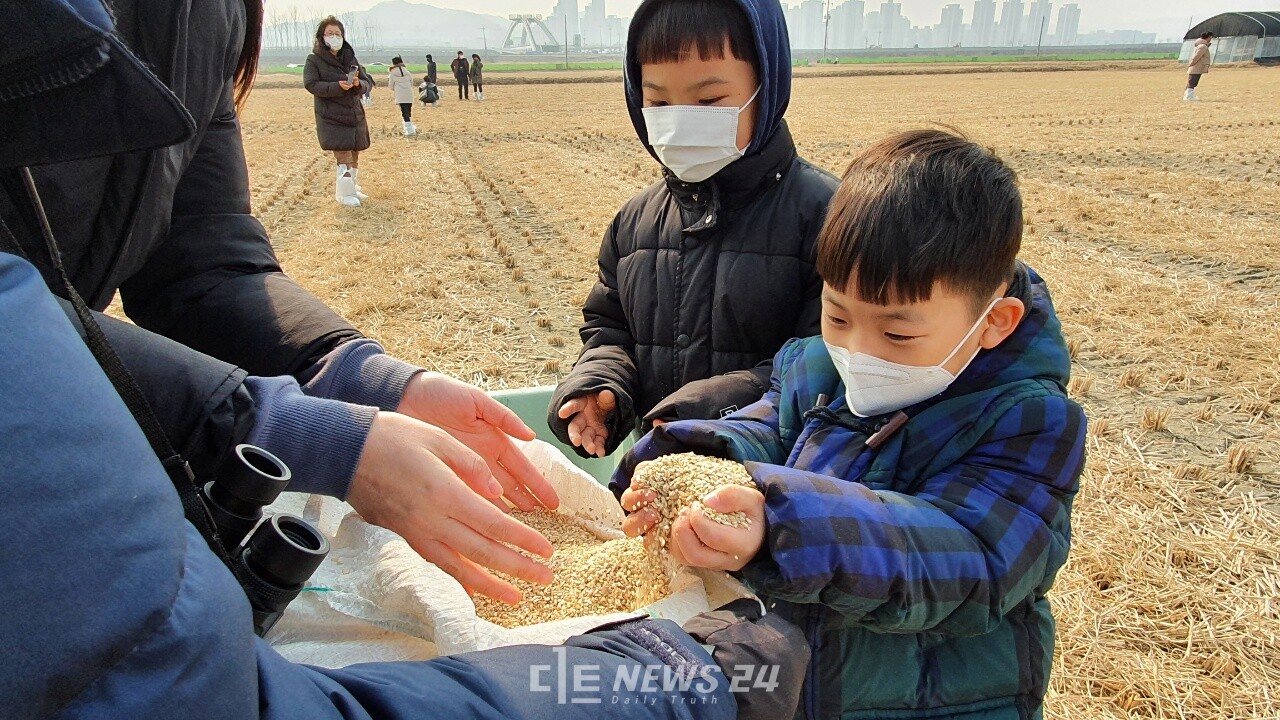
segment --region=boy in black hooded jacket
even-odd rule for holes
[[[818,333],[821,282],[814,268],[814,245],[837,179],[799,158],[783,116],[789,101],[791,78],[789,42],[781,5],[770,0],[646,0],[638,9],[629,32],[625,70],[626,101],[639,138],[664,167],[664,178],[626,203],[606,232],[599,256],[600,278],[584,306],[583,350],[571,373],[556,388],[548,413],[549,424],[558,437],[585,457],[611,454],[630,431],[675,419],[714,418],[758,400],[768,388],[772,356],[789,339]]]

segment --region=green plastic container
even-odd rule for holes
[[[574,449],[561,443],[552,433],[546,422],[548,408],[555,386],[543,386],[493,391],[490,395],[517,414],[526,424],[536,432],[538,439],[548,442],[557,448],[576,465],[591,475],[603,485],[607,484],[620,458],[636,442],[635,433],[629,435],[612,455],[605,458],[597,458],[589,459],[580,457]]]

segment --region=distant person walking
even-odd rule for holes
[[[388,87],[392,90],[395,102],[399,105],[402,115],[404,136],[410,137],[416,134],[416,127],[412,121],[412,112],[414,96],[414,87],[413,78],[399,55],[392,59],[392,65],[388,73]]]
[[[477,54],[473,54],[469,73],[471,82],[473,86],[473,94],[477,101],[484,101],[483,82],[483,63],[481,57]]]
[[[451,68],[458,85],[459,100],[465,100],[470,99],[469,86],[469,76],[470,70],[468,62],[463,51],[458,51],[457,56],[451,64]]]
[[[1189,63],[1187,88],[1184,94],[1184,101],[1199,101],[1200,99],[1196,91],[1202,76],[1209,72],[1211,62],[1210,49],[1214,35],[1210,31],[1202,34],[1197,41]]]
[[[336,200],[344,206],[359,207],[365,197],[358,184],[359,153],[370,146],[370,136],[362,103],[364,81],[360,77],[360,67],[351,45],[345,41],[345,28],[337,18],[330,16],[321,21],[316,31],[313,52],[307,57],[304,73],[304,87],[313,95],[317,134],[322,149],[333,152],[337,163]]]

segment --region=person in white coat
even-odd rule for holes
[[[399,105],[403,120],[403,130],[406,137],[410,137],[416,134],[416,127],[412,120],[412,109],[414,98],[413,78],[399,55],[392,59],[392,66],[389,71],[389,79],[388,84],[394,96],[394,101]]]

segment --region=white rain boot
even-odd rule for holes
[[[1198,95],[1195,89],[1190,89],[1189,94],[1189,100],[1193,102],[1198,102],[1201,100]]]
[[[484,101],[485,97],[483,92],[480,92],[476,94],[479,101]]]
[[[404,121],[403,125],[404,129],[404,134],[406,137],[410,137],[416,134],[416,127],[413,122],[408,121]]]
[[[1190,87],[1184,90],[1184,101],[1191,101],[1192,99],[1193,91]]]
[[[362,202],[368,199],[368,195],[364,194],[359,184],[359,168],[351,168],[350,170],[352,179],[355,184],[354,186],[355,190],[355,197]]]
[[[345,206],[352,207],[361,207],[360,201],[356,195],[356,186],[352,171],[346,164],[338,165],[335,195],[336,201]]]

